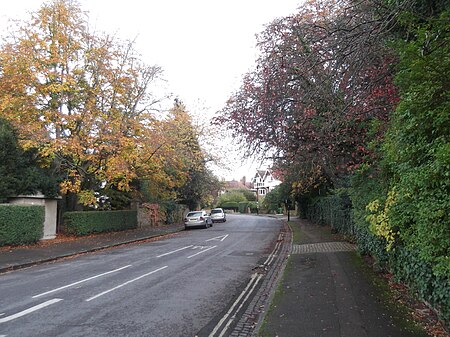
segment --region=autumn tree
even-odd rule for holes
[[[200,145],[199,140],[200,134],[202,129],[194,124],[191,117],[183,103],[176,99],[172,108],[169,113],[169,118],[165,129],[165,133],[171,135],[171,140],[170,144],[175,151],[174,157],[178,159],[179,163],[183,168],[182,172],[184,175],[181,181],[184,182],[176,187],[177,199],[193,210],[211,205],[214,192],[219,190],[219,181],[207,167],[207,157]]]
[[[141,173],[159,169],[162,164],[156,161],[163,160],[154,155],[160,143],[148,139],[154,139],[153,131],[157,126],[156,118],[152,112],[152,107],[156,100],[151,96],[150,87],[161,74],[161,69],[156,66],[149,66],[141,62],[131,42],[122,43],[108,36],[93,35],[89,30],[84,14],[76,4],[69,0],[55,0],[45,4],[2,45],[0,51],[0,116],[7,119],[17,128],[19,143],[25,149],[36,149],[43,163],[49,166],[54,164],[65,177],[60,186],[63,194],[77,193],[80,203],[91,204],[96,202],[94,191],[100,186],[113,186],[119,190],[130,191],[130,183]]]

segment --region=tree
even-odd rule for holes
[[[359,166],[371,152],[367,145],[371,134],[382,134],[390,112],[397,102],[396,90],[392,80],[392,66],[395,62],[394,54],[384,45],[382,37],[386,28],[391,24],[392,14],[382,17],[370,7],[370,3],[365,1],[355,4],[345,1],[309,1],[300,13],[274,21],[257,37],[260,53],[255,70],[244,77],[242,86],[229,100],[217,120],[233,130],[234,136],[246,144],[248,154],[273,157],[277,163],[287,161],[300,167],[304,177],[320,172],[321,178],[332,183]]]
[[[148,89],[162,72],[158,66],[147,66],[140,61],[132,43],[121,43],[108,36],[96,36],[90,33],[80,8],[70,0],[55,0],[42,6],[2,47],[0,51],[0,115],[8,120],[17,128],[20,145],[25,149],[36,149],[42,163],[48,166],[55,165],[64,178],[60,185],[62,194],[77,193],[81,203],[92,204],[96,202],[94,191],[101,185],[114,186],[119,190],[127,191],[131,188],[130,184],[138,175],[137,170],[148,171],[162,164],[153,162],[158,158],[151,155],[159,142],[149,141],[156,124],[151,108],[155,101]]]
[[[20,180],[17,174],[19,150],[16,137],[12,128],[4,119],[0,119],[0,174],[2,178],[0,182],[0,202],[6,201],[7,197],[17,194],[16,188],[20,182]]]
[[[232,191],[221,195],[220,196],[217,203],[218,207],[227,208],[238,209],[238,205],[240,202],[244,202],[248,201],[244,195],[243,193],[239,192]]]
[[[163,120],[159,121],[158,128],[153,131],[152,146],[157,149],[149,155],[160,159],[154,162],[162,163],[159,168],[139,175],[140,185],[140,191],[144,199],[148,201],[175,200],[185,204],[191,209],[196,209],[207,206],[212,203],[214,191],[219,190],[219,181],[206,166],[205,154],[199,143],[199,131],[193,124],[191,116],[182,102],[176,99],[173,106],[168,112],[167,117]]]
[[[33,194],[39,191],[49,197],[53,197],[57,195],[57,180],[50,170],[41,169],[38,164],[35,150],[23,151],[18,144],[16,133],[8,122],[0,118],[0,176],[2,177],[0,181],[0,202],[4,202],[9,197],[21,194]]]
[[[175,99],[174,106],[170,112],[171,120],[168,131],[173,135],[172,140],[175,142],[174,147],[176,150],[176,157],[180,158],[183,166],[186,173],[185,182],[176,189],[178,199],[183,203],[193,210],[211,205],[213,200],[213,193],[219,189],[220,185],[218,180],[210,170],[206,166],[207,161],[204,152],[199,144],[200,130],[193,125],[192,119],[183,103]]]

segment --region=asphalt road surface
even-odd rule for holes
[[[227,335],[227,331],[218,330],[218,322],[226,322],[228,310],[251,284],[253,269],[269,258],[281,227],[281,221],[271,218],[242,215],[229,215],[227,223],[216,223],[212,228],[183,231],[167,239],[154,242],[135,244],[107,250],[0,275],[0,337],[29,336],[184,336],[213,336],[210,331],[218,331],[217,335]]]

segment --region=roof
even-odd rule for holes
[[[248,189],[248,187],[241,182],[239,181],[234,180],[230,181],[225,181],[224,184],[225,189],[229,190],[232,189]]]

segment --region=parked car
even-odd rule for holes
[[[211,210],[211,218],[213,222],[225,222],[226,220],[226,215],[223,209],[221,208],[216,208]]]
[[[185,228],[186,229],[193,227],[202,227],[206,229],[206,228],[211,227],[213,226],[213,222],[210,216],[206,212],[202,210],[203,211],[195,211],[189,212],[186,216],[184,220]]]

